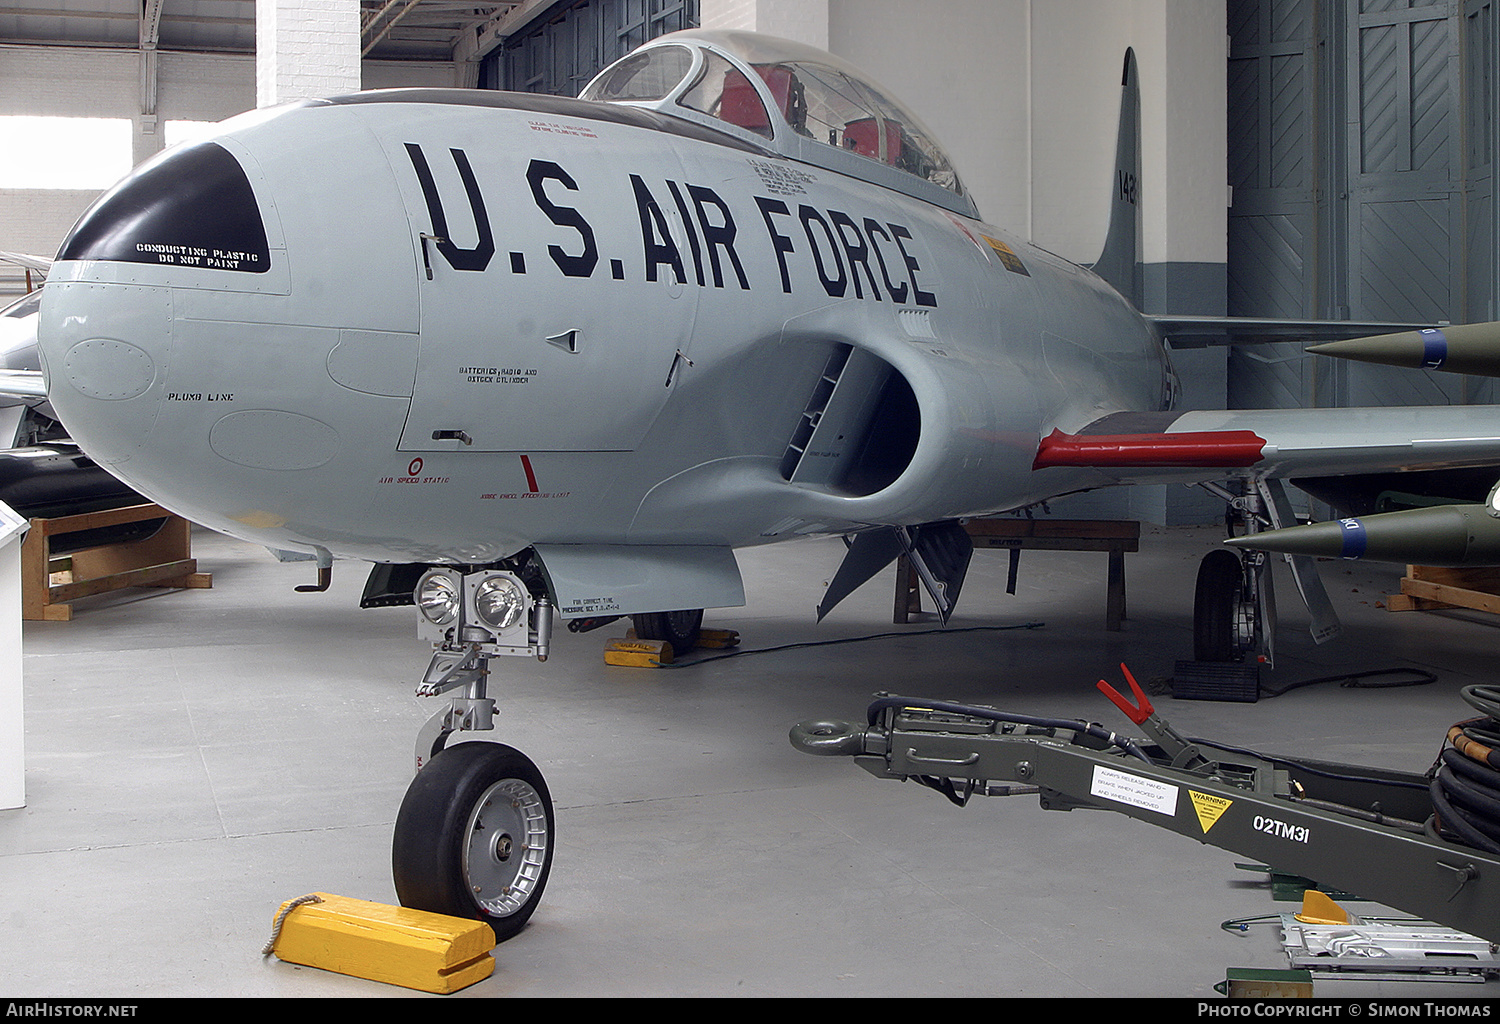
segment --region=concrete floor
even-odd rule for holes
[[[1219,922],[1287,911],[1234,856],[1117,815],[1043,812],[1034,798],[976,799],[963,810],[917,786],[873,779],[847,761],[800,755],[786,741],[789,726],[810,717],[859,717],[872,691],[889,690],[1127,726],[1093,687],[1125,660],[1142,681],[1170,677],[1175,659],[1191,657],[1191,588],[1198,558],[1218,541],[1216,529],[1147,529],[1127,565],[1130,617],[1121,633],[1104,630],[1103,554],[1026,553],[1017,596],[1006,596],[1004,554],[977,552],[954,627],[1042,621],[1039,629],[903,637],[740,657],[672,670],[607,668],[600,649],[624,624],[581,636],[560,632],[549,662],[503,661],[492,688],[503,709],[498,734],[541,764],[556,802],[558,848],[549,887],[528,929],[497,949],[495,975],[455,996],[1212,996],[1227,967],[1285,968],[1276,926],[1230,934]],[[0,995],[12,997],[400,996],[418,993],[260,957],[278,903],[313,890],[394,903],[388,858],[393,820],[410,775],[414,735],[437,705],[412,693],[427,656],[410,609],[359,610],[364,566],[340,565],[328,594],[296,594],[312,566],[278,564],[262,549],[200,531],[194,552],[215,580],[211,591],[134,591],[82,601],[73,622],[25,624],[27,807],[0,813]],[[1293,590],[1282,577],[1279,682],[1356,669],[1417,665],[1439,673],[1435,685],[1376,691],[1314,686],[1251,705],[1156,700],[1180,732],[1268,750],[1424,771],[1450,724],[1470,715],[1456,694],[1463,684],[1491,680],[1496,621],[1477,615],[1385,612],[1379,601],[1397,585],[1395,568],[1325,562],[1325,579],[1347,627],[1341,640],[1315,649]],[[741,553],[748,606],[711,613],[711,623],[739,629],[745,649],[890,632],[921,634],[935,623],[890,626],[891,582],[871,582],[818,626],[812,611],[843,552],[838,540],[812,540]],[[1495,995],[1495,985],[1320,987],[1318,994]]]

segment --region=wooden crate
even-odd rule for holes
[[[1387,597],[1386,605],[1389,611],[1430,610],[1458,607],[1500,614],[1500,567],[1451,568],[1407,565],[1407,575],[1400,582],[1400,592]]]
[[[190,557],[190,522],[150,503],[50,519],[30,519],[30,528],[22,544],[22,610],[24,619],[63,621],[72,619],[72,600],[129,587],[209,588],[212,584],[212,575],[197,572],[196,560]],[[155,534],[142,539],[87,548],[56,558],[51,553],[53,538],[70,533],[142,522],[165,517],[166,522]]]

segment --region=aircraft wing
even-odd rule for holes
[[[30,270],[45,274],[50,270],[52,260],[42,256],[5,251],[0,251],[0,261],[13,263]]]
[[[1452,406],[1128,413],[1108,415],[1071,434],[1056,430],[1041,441],[1033,468],[1065,467],[1090,468],[1099,475],[1099,485],[1122,483],[1192,482],[1231,477],[1292,478],[1495,465],[1500,459],[1500,406]]]

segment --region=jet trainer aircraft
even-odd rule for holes
[[[490,92],[417,90],[365,93],[249,113],[142,166],[91,207],[59,251],[41,302],[39,333],[47,396],[84,449],[143,494],[197,522],[276,549],[315,555],[323,573],[339,558],[432,566],[414,587],[421,631],[435,646],[422,690],[457,693],[418,737],[419,770],[397,820],[393,859],[398,895],[406,904],[487,919],[502,940],[520,929],[539,901],[552,858],[552,806],[541,772],[519,752],[495,743],[448,743],[453,732],[492,728],[487,663],[498,654],[547,655],[554,618],[586,623],[622,614],[689,641],[702,609],[743,603],[733,549],[817,533],[855,538],[822,610],[904,551],[947,615],[968,560],[961,518],[1021,508],[1072,491],[1135,481],[1239,481],[1223,491],[1253,527],[1291,523],[1281,478],[1492,464],[1500,439],[1500,408],[1172,412],[1178,388],[1162,339],[1171,332],[1225,333],[1227,321],[1143,316],[1137,310],[1138,99],[1133,58],[1126,56],[1110,229],[1099,263],[1085,270],[983,222],[949,159],[919,121],[856,69],[818,49],[750,34],[691,30],[660,38],[604,70],[577,100]],[[1265,556],[1220,552],[1204,598],[1209,645],[1227,657],[1243,648]],[[1237,322],[1235,328],[1323,339],[1377,333],[1378,328]]]

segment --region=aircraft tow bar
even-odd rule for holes
[[[1132,739],[1080,720],[1039,718],[983,707],[877,693],[863,727],[836,720],[810,720],[792,727],[789,738],[797,750],[827,756],[847,756],[875,777],[913,781],[938,791],[962,807],[972,797],[1035,793],[1046,810],[1100,809],[1113,811],[1268,864],[1276,871],[1312,879],[1496,943],[1500,941],[1500,844],[1482,849],[1452,837],[1458,816],[1440,791],[1441,777],[1245,752],[1204,739],[1184,739],[1157,713],[1126,669],[1135,704],[1101,680],[1099,689],[1151,738]],[[1500,703],[1486,728],[1500,737]],[[1465,690],[1465,701],[1482,708]]]

